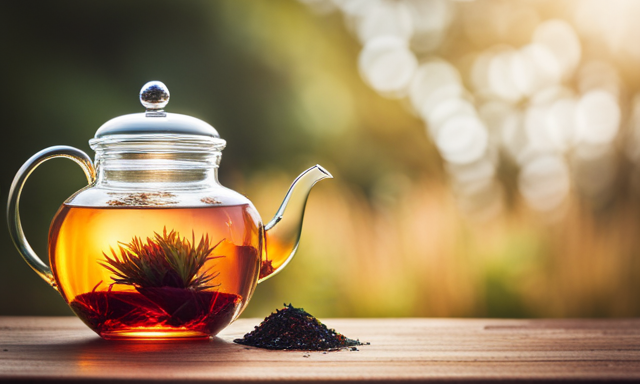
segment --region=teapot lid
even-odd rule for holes
[[[189,135],[193,138],[198,138],[218,142],[217,144],[224,146],[225,142],[211,125],[199,119],[185,115],[173,113],[167,113],[163,110],[169,101],[170,95],[168,88],[161,81],[150,81],[141,88],[139,96],[141,104],[146,108],[146,112],[125,115],[114,118],[103,124],[96,132],[92,143],[113,136],[130,135],[134,136],[159,134],[174,135]]]

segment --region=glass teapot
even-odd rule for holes
[[[169,91],[163,83],[155,81],[145,84],[140,92],[140,99],[147,112],[116,117],[100,127],[89,144],[96,153],[95,167],[87,154],[73,147],[56,146],[45,149],[31,157],[20,169],[14,179],[9,194],[7,217],[11,237],[25,261],[61,295],[80,319],[104,339],[210,338],[239,316],[248,303],[257,285],[282,270],[295,254],[298,245],[305,205],[311,188],[317,181],[333,177],[318,164],[305,171],[292,184],[274,218],[265,226],[253,205],[246,197],[221,185],[217,176],[222,151],[226,143],[212,126],[196,118],[163,111],[169,100]],[[89,184],[66,200],[55,215],[49,231],[49,267],[35,254],[25,237],[20,223],[19,206],[20,193],[28,176],[43,161],[63,156],[74,161],[83,169]]]

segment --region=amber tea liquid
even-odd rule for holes
[[[255,211],[248,205],[183,208],[134,207],[83,207],[63,205],[52,223],[49,236],[50,263],[60,292],[80,319],[104,338],[205,338],[214,335],[237,317],[248,301],[257,282],[260,265],[260,254],[263,249],[264,233]],[[166,230],[176,231],[190,242],[194,235],[196,242],[204,235],[208,235],[214,244],[222,241],[210,254],[221,257],[207,261],[202,270],[215,272],[216,277],[205,290],[163,287],[148,288],[114,283],[114,274],[104,267],[105,254],[111,255],[111,248],[117,251],[119,244],[128,244],[135,236],[144,240]]]

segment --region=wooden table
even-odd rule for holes
[[[326,319],[325,323],[350,337],[372,342],[356,351],[329,352],[271,351],[247,347],[231,343],[259,323],[259,319],[240,319],[211,341],[173,342],[112,342],[102,340],[75,318],[57,317],[0,317],[0,382],[25,381],[56,381],[63,382],[93,380],[127,382],[245,382],[249,381],[338,382],[369,380],[384,382],[430,381],[435,382],[483,382],[502,379],[530,382],[575,380],[586,381],[621,381],[640,380],[640,320],[503,320],[481,319]]]

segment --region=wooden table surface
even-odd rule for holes
[[[268,351],[235,344],[231,341],[251,330],[259,323],[259,319],[240,319],[211,341],[171,342],[118,342],[102,340],[74,317],[0,317],[0,382],[25,381],[101,381],[136,382],[244,382],[248,381],[337,382],[368,380],[387,382],[429,381],[434,382],[481,382],[507,379],[528,382],[578,380],[583,381],[621,381],[640,380],[640,319],[610,320],[508,320],[486,319],[325,319],[325,323],[350,337],[368,341],[371,345],[359,347],[359,351],[319,352],[285,351]]]

